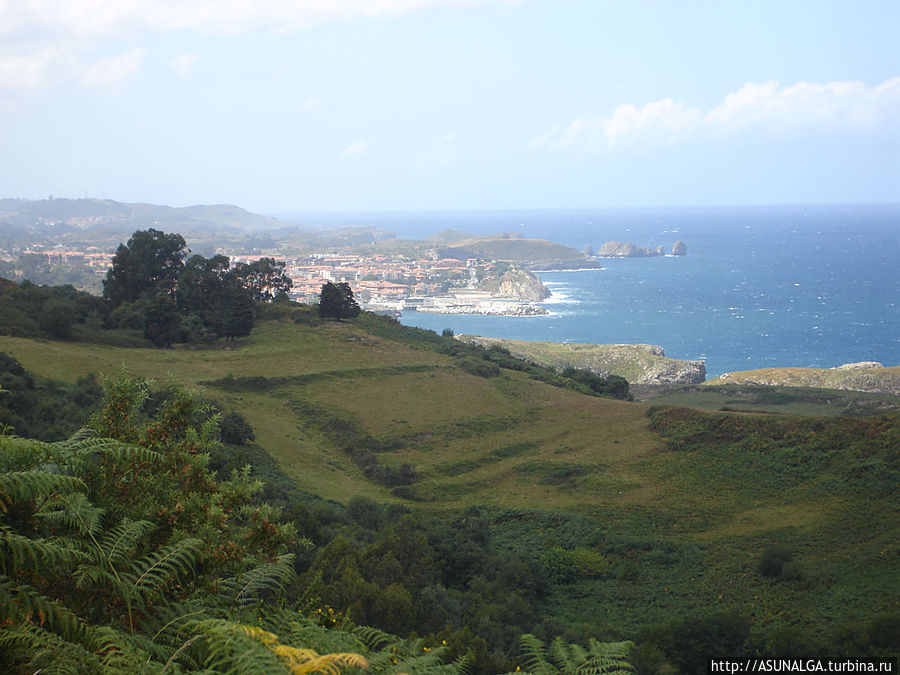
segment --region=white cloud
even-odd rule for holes
[[[366,150],[368,146],[368,142],[366,140],[362,139],[351,144],[342,150],[342,154],[346,156],[355,155],[359,154]]]
[[[420,167],[428,169],[438,169],[445,168],[453,163],[457,154],[457,148],[456,135],[453,133],[446,133],[433,143],[415,156],[415,161]]]
[[[35,89],[44,85],[55,79],[55,73],[62,67],[69,69],[75,57],[66,50],[55,48],[46,48],[38,50],[26,55],[8,54],[0,54],[0,89]]]
[[[468,8],[484,5],[515,5],[533,0],[262,0],[87,0],[0,0],[0,89],[0,95],[9,95],[12,90],[32,89],[64,81],[109,85],[121,81],[139,67],[143,57],[136,50],[108,59],[88,63],[91,53],[105,40],[134,40],[146,33],[190,31],[206,34],[233,35],[263,31],[278,33],[291,32],[330,22],[368,17],[393,16],[440,7]],[[189,76],[194,56],[185,54],[169,63],[180,76]]]
[[[134,74],[140,67],[144,58],[144,50],[137,48],[105,59],[85,60],[74,50],[61,48],[43,48],[25,55],[0,53],[0,91],[8,94],[13,91],[27,91],[69,80],[93,87],[114,87]]]
[[[144,58],[144,50],[140,48],[134,48],[126,52],[107,59],[98,60],[85,66],[81,75],[82,80],[87,86],[106,87],[114,87],[132,76],[140,67]]]
[[[900,119],[900,76],[875,86],[869,86],[857,80],[825,83],[800,82],[790,86],[780,86],[777,82],[747,83],[735,92],[728,94],[720,104],[706,110],[669,98],[641,105],[625,104],[616,107],[610,114],[600,117],[576,119],[566,127],[556,126],[527,142],[528,150],[558,151],[573,148],[601,149],[623,144],[651,146],[676,143],[699,138],[750,133],[774,136],[862,130],[897,124]]]
[[[314,97],[309,97],[298,106],[298,112],[308,112],[320,106],[322,102],[320,98]]]
[[[175,57],[170,61],[170,65],[179,77],[186,78],[190,76],[193,72],[194,65],[199,55],[192,53],[184,53]]]

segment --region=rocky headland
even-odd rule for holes
[[[551,292],[533,272],[518,266],[512,266],[497,278],[479,284],[478,290],[490,292],[494,298],[516,300],[524,302],[541,302],[551,297]]]
[[[538,364],[552,367],[559,370],[569,367],[585,369],[604,377],[615,375],[623,377],[631,384],[695,384],[704,382],[706,374],[705,362],[667,358],[662,347],[642,344],[617,344],[605,345],[578,343],[532,342],[460,334],[457,339],[487,347],[498,345],[507,349],[513,354]]]
[[[886,367],[877,362],[868,361],[844,364],[833,368],[806,368],[794,367],[772,368],[727,373],[708,381],[709,385],[722,384],[736,384],[803,387],[842,390],[900,395],[900,366]]]

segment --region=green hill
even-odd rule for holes
[[[574,565],[576,550],[596,562],[559,576],[546,595],[545,612],[573,635],[635,636],[652,626],[673,625],[695,616],[734,612],[763,634],[793,630],[819,635],[827,643],[842,625],[870,620],[900,608],[897,482],[898,416],[827,419],[669,409],[587,396],[508,368],[476,368],[449,348],[454,341],[368,314],[353,322],[321,322],[298,309],[293,322],[289,316],[260,323],[249,338],[225,349],[134,349],[0,336],[0,347],[34,373],[71,383],[88,373],[113,374],[125,364],[136,375],[175,379],[196,387],[223,410],[239,411],[254,429],[257,443],[302,491],[344,503],[358,497],[405,505],[421,513],[461,513],[474,508],[490,523],[490,540],[550,566],[556,550]],[[787,574],[764,575],[758,570],[763,552],[788,547],[793,562]]]
[[[489,260],[502,260],[537,265],[567,264],[589,267],[596,264],[582,252],[570,247],[540,239],[530,239],[521,237],[500,235],[493,237],[476,237],[455,241],[438,249],[441,257],[463,259],[476,257]]]

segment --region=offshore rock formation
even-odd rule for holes
[[[596,252],[596,257],[653,257],[666,255],[664,246],[659,245],[655,248],[637,245],[630,242],[611,241],[602,245]],[[679,240],[673,246],[671,255],[681,256],[686,255],[686,247],[683,241]]]
[[[652,248],[639,246],[630,242],[611,241],[602,245],[596,252],[596,256],[601,257],[649,257],[659,255],[658,251]]]
[[[807,387],[900,395],[900,366],[886,367],[877,362],[847,363],[833,368],[803,368],[795,367],[773,368],[727,373],[711,380],[707,384],[736,384]]]
[[[604,345],[577,343],[531,342],[466,335],[458,335],[457,339],[489,347],[496,344],[507,349],[513,354],[539,364],[561,370],[569,366],[589,370],[601,376],[617,375],[623,377],[631,384],[696,384],[704,382],[706,374],[705,362],[666,358],[663,347],[642,344],[632,345],[622,344]]]

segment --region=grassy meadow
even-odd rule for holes
[[[503,368],[496,377],[482,377],[462,370],[455,357],[359,322],[293,322],[285,318],[261,322],[248,339],[217,349],[133,349],[0,336],[0,348],[37,375],[72,382],[89,371],[110,376],[126,366],[132,374],[164,380],[170,377],[198,389],[222,408],[241,413],[256,432],[256,441],[301,490],[344,504],[355,495],[439,513],[474,508],[491,521],[491,536],[502,545],[537,558],[552,547],[589,550],[600,557],[595,569],[553,585],[548,603],[561,626],[576,636],[633,637],[651,625],[724,612],[748,616],[756,628],[826,635],[844,625],[900,611],[900,531],[897,397],[794,390],[763,391],[734,387],[673,389],[643,403],[592,397]],[[791,550],[785,570],[771,577],[758,572],[761,555],[776,546]],[[371,479],[355,452],[365,448],[370,465],[411,473],[397,485]],[[834,417],[852,408],[858,417]]]

